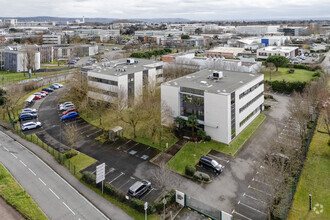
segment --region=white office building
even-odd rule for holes
[[[276,55],[281,56],[287,57],[289,59],[295,58],[298,54],[298,47],[289,47],[273,46],[269,46],[267,47],[258,49],[257,52],[257,58],[260,59],[266,59],[270,56]]]
[[[44,35],[42,36],[43,42],[43,44],[56,44],[60,45],[62,43],[61,40],[61,35]]]
[[[119,100],[127,105],[128,100],[138,101],[136,100],[142,96],[144,91],[155,88],[157,84],[163,82],[163,62],[157,62],[150,60],[127,58],[129,59],[121,59],[99,64],[93,66],[87,71],[88,83],[88,97],[94,99],[113,103]]]
[[[236,32],[240,34],[253,35],[262,35],[267,33],[268,32],[277,32],[280,27],[281,26],[273,26],[255,25],[250,25],[246,26],[237,26],[236,28]]]
[[[174,117],[180,117],[187,120],[189,115],[196,115],[201,129],[204,129],[207,135],[210,135],[213,140],[228,144],[239,134],[259,115],[263,108],[264,98],[264,76],[261,74],[255,74],[238,72],[224,71],[217,71],[207,69],[161,84],[161,96],[162,102],[172,110],[173,115],[167,119],[167,123],[173,123]]]
[[[11,50],[13,51],[4,51],[3,54],[4,65],[4,69],[13,72],[21,72],[28,71],[28,67],[27,69],[28,63],[28,59],[27,52],[23,50],[24,51],[17,51]],[[36,51],[35,52],[34,56],[33,71],[40,69],[40,52]]]

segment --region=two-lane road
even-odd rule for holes
[[[12,174],[22,186],[32,197],[44,212],[50,219],[77,219],[75,220],[82,219],[108,219],[107,217],[88,201],[46,164],[40,159],[22,145],[11,138],[4,133],[0,131],[0,161]]]

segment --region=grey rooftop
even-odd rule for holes
[[[248,83],[261,76],[261,74],[227,71],[221,70],[223,71],[206,69],[187,75],[171,81],[163,83],[163,85],[171,86],[176,87],[185,87],[194,89],[203,90],[206,92],[219,94],[222,93],[230,93],[238,89]],[[215,72],[222,73],[223,77],[218,79],[213,78],[213,73]]]

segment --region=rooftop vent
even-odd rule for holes
[[[212,76],[213,80],[221,80],[219,79],[223,78],[223,72],[221,71],[217,72],[216,70],[215,72],[213,72]]]
[[[128,58],[127,60],[127,64],[134,64],[135,62],[135,60],[131,58]]]

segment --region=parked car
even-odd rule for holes
[[[67,114],[62,116],[62,120],[65,120],[77,117],[78,115],[78,113],[76,112],[71,112]]]
[[[66,111],[72,108],[75,108],[75,105],[73,104],[69,104],[65,105],[61,107],[60,108],[61,111]]]
[[[35,109],[30,108],[26,108],[21,110],[21,114],[29,113],[33,113],[33,114],[37,113],[37,110]]]
[[[54,84],[49,86],[51,87],[49,88],[54,89],[59,89],[60,87]]]
[[[77,112],[79,111],[75,108],[71,108],[67,110],[62,113],[62,115],[65,115],[71,112]]]
[[[47,97],[48,93],[49,92],[43,91],[39,91],[39,93],[42,93],[46,95]]]
[[[40,128],[41,126],[41,122],[37,121],[39,122],[31,122],[25,123],[21,125],[21,129],[22,131],[29,130],[37,128]]]
[[[34,93],[34,95],[44,97],[47,95],[43,93],[37,92],[38,93]]]
[[[210,169],[215,173],[218,175],[219,174],[222,172],[223,172],[223,166],[213,159],[209,157],[205,156],[202,156],[199,161],[199,165],[202,167],[204,167],[208,169]]]
[[[71,61],[67,64],[72,65],[76,64],[75,63],[74,61]]]
[[[34,100],[38,100],[42,98],[42,96],[40,95],[34,95],[36,96],[32,99]]]
[[[59,83],[55,83],[52,85],[56,85],[60,88],[64,87],[62,86],[64,85]]]
[[[63,110],[63,106],[64,107],[67,105],[73,105],[73,104],[70,100],[69,102],[65,102],[59,105],[60,110]]]
[[[49,92],[53,92],[55,90],[51,88],[43,88],[42,91]]]
[[[23,113],[25,114],[20,114],[19,119],[20,120],[22,121],[27,120],[36,119],[37,118],[37,114],[29,113]]]
[[[128,197],[139,198],[149,190],[151,189],[151,182],[150,182],[147,180],[142,180],[134,183],[129,189],[127,195]]]

